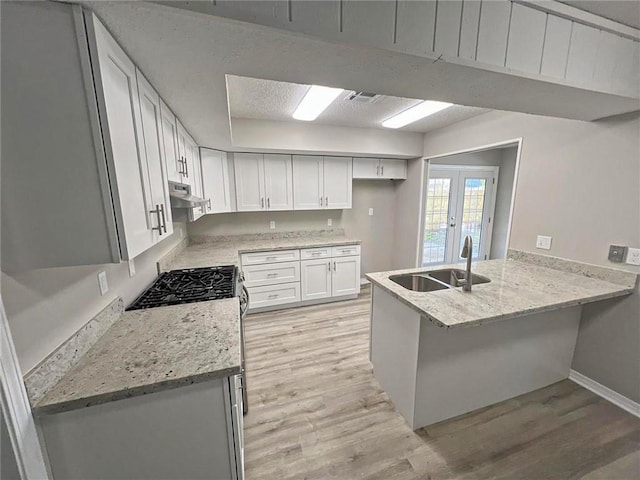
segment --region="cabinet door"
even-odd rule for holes
[[[181,176],[182,166],[178,163],[179,158],[177,142],[177,134],[176,117],[169,109],[167,105],[160,99],[160,107],[162,124],[163,153],[165,160],[168,180],[174,182],[181,183]]]
[[[348,157],[324,157],[324,208],[337,209],[352,208],[352,159]]]
[[[406,169],[407,169],[407,160],[389,159],[380,159],[380,178],[389,179],[406,179],[407,177]]]
[[[332,275],[332,296],[354,295],[359,293],[360,289],[360,256],[333,258],[332,263],[333,270]]]
[[[332,295],[331,279],[332,275],[332,260],[329,258],[306,260],[301,261],[301,300],[303,301],[326,298]]]
[[[191,154],[191,162],[193,170],[193,174],[191,180],[191,188],[192,194],[204,199],[201,161],[199,148],[193,139],[190,136],[188,140],[189,150]],[[190,210],[190,221],[194,221],[198,219],[206,213],[206,205],[203,204]]]
[[[135,66],[94,15],[92,23],[95,30],[95,43],[97,62],[93,64],[96,79],[99,101],[105,105],[100,110],[101,122],[109,166],[111,181],[112,197],[115,204],[116,217],[119,227],[120,246],[122,258],[127,260],[133,258],[154,244],[154,237],[150,222],[151,201],[149,187],[149,179],[142,138],[142,129]]]
[[[265,210],[266,204],[264,188],[264,181],[263,154],[237,153],[234,157],[235,180],[238,211],[258,211]]]
[[[264,191],[266,200],[266,206],[268,210],[293,210],[293,191],[292,168],[292,159],[290,155],[268,154],[264,154]]]
[[[206,209],[206,213],[214,213],[231,212],[231,207],[230,188],[227,156],[225,152],[207,149],[200,149],[203,183],[203,198],[207,200]]]
[[[149,178],[149,186],[151,202],[151,223],[155,238],[157,242],[165,235],[170,235],[173,230],[165,160],[163,154],[163,147],[161,123],[160,102],[158,95],[149,83],[142,75],[139,70],[136,70],[139,96],[144,147]]]
[[[177,143],[178,151],[178,158],[181,176],[181,183],[191,185],[190,177],[193,169],[191,164],[191,152],[189,151],[188,140],[188,134],[180,122],[176,120]]]
[[[376,158],[353,158],[353,179],[376,179],[380,177],[380,159]]]
[[[293,164],[293,180],[294,210],[305,210],[320,209],[324,207],[324,186],[323,157],[319,156],[302,156],[294,155],[292,160]]]

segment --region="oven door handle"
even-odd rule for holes
[[[244,303],[244,308],[241,309],[241,317],[244,317],[248,309],[249,303],[249,294],[248,290],[244,284],[242,284],[242,289],[244,298],[246,299]]]

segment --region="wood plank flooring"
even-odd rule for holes
[[[372,367],[368,359],[370,294],[364,289],[358,300],[251,315],[246,319],[247,369],[249,412],[245,419],[245,456],[247,480],[326,479],[399,479],[544,479],[621,480],[640,478],[640,420],[568,380],[522,396],[413,432],[393,406],[372,375]]]

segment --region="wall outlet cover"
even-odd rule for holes
[[[330,218],[328,218],[327,223],[328,226],[332,226],[332,219]]]
[[[626,252],[627,247],[625,246],[614,245],[610,245],[609,250],[608,259],[613,262],[619,263],[623,262]]]
[[[635,265],[640,265],[640,248],[628,248],[626,259],[626,263],[628,264]]]
[[[373,208],[369,208],[368,214],[370,215],[368,216],[373,216],[374,214],[374,210]]]
[[[136,271],[135,268],[135,264],[134,259],[130,259],[128,262],[129,274],[130,278],[131,278],[135,275]]]
[[[107,276],[105,271],[102,271],[98,273],[98,279],[101,296],[103,296],[108,292],[109,286],[108,288],[108,283]]]
[[[552,237],[550,236],[546,236],[538,235],[537,238],[536,244],[536,248],[548,250],[552,249],[551,248]]]
[[[276,224],[275,221],[271,220],[269,226],[270,224],[270,229],[274,229],[276,228]]]

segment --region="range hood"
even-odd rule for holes
[[[207,202],[205,199],[192,195],[190,190],[190,186],[173,182],[169,182],[169,191],[171,202],[171,206],[174,208],[192,208],[201,206]]]

